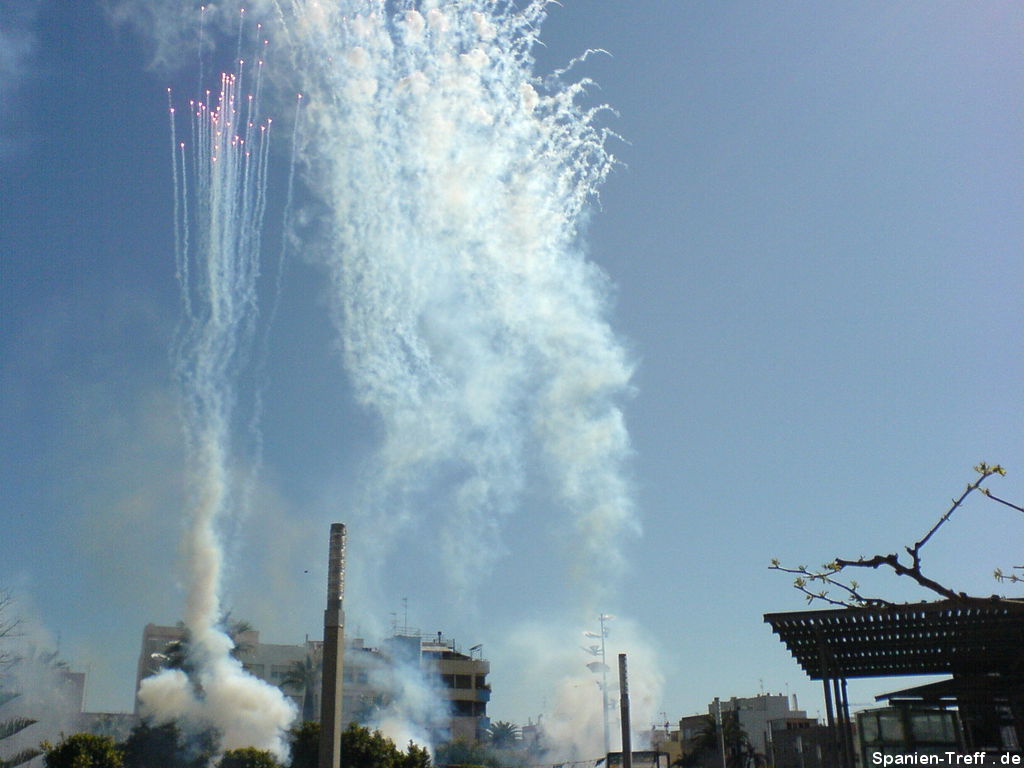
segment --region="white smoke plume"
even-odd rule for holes
[[[388,699],[384,707],[379,710],[369,722],[370,727],[379,731],[402,749],[411,742],[431,750],[434,745],[430,736],[431,728],[441,725],[447,714],[443,702],[439,700],[436,689],[432,689],[419,666],[403,663],[395,658],[391,664],[374,671],[371,675],[371,680],[375,687],[388,692]]]
[[[156,724],[175,722],[184,728],[200,731],[213,726],[219,734],[221,748],[228,749],[250,746],[270,750],[283,759],[288,755],[282,731],[295,719],[295,706],[275,688],[246,673],[239,662],[228,653],[218,652],[216,656],[199,663],[199,671],[192,681],[182,670],[167,670],[144,680],[140,692],[144,716],[150,717]]]
[[[247,746],[269,749],[282,758],[286,756],[285,732],[297,714],[290,700],[278,689],[248,674],[232,655],[233,641],[222,629],[221,587],[224,555],[219,530],[233,515],[244,512],[251,484],[239,479],[239,466],[259,463],[259,441],[249,445],[258,423],[258,403],[251,404],[248,413],[240,413],[240,376],[251,365],[257,322],[257,282],[260,272],[261,234],[265,205],[270,121],[260,118],[261,62],[256,62],[252,91],[244,91],[241,61],[238,72],[223,77],[214,103],[190,102],[192,147],[175,143],[175,108],[171,108],[172,147],[174,154],[177,274],[181,284],[184,321],[176,351],[177,370],[182,385],[191,515],[184,543],[187,561],[187,595],[184,620],[189,633],[188,656],[194,671],[191,677],[180,670],[166,670],[142,682],[139,695],[144,714],[159,722],[178,721],[198,729],[215,727],[224,749]]]
[[[537,713],[542,730],[542,745],[546,750],[543,761],[552,763],[594,759],[604,754],[604,730],[602,686],[604,679],[597,664],[601,659],[585,650],[600,641],[585,636],[582,630],[567,622],[559,625],[531,623],[520,625],[504,641],[501,653],[507,665],[516,670],[514,678],[503,683],[509,697],[522,701],[547,691],[545,702]],[[617,615],[608,627],[605,656],[607,665],[609,744],[612,751],[621,749],[619,698],[618,653],[627,653],[633,749],[643,749],[663,691],[663,678],[657,652],[639,625],[627,618]]]
[[[528,471],[544,470],[554,496],[574,519],[573,550],[580,581],[608,588],[620,566],[618,539],[638,528],[624,471],[630,445],[618,401],[628,392],[632,366],[605,319],[608,285],[605,276],[580,251],[580,220],[614,161],[604,146],[607,135],[577,103],[586,84],[536,76],[531,51],[546,10],[543,0],[517,5],[480,0],[459,3],[284,0],[278,3],[309,103],[307,163],[315,186],[329,205],[332,242],[326,257],[334,283],[334,307],[346,363],[357,397],[380,416],[385,430],[364,512],[382,535],[392,535],[412,509],[439,491],[446,495],[447,519],[441,522],[443,557],[458,593],[465,594],[501,550],[501,516],[515,509]]]

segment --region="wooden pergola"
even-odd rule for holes
[[[835,734],[838,763],[845,768],[853,766],[853,739],[846,688],[846,679],[905,675],[952,674],[943,691],[959,708],[969,749],[990,747],[992,732],[1009,726],[1015,729],[1018,743],[1024,742],[1024,601],[994,598],[985,600],[973,599],[769,614],[764,616],[809,678],[823,681],[827,719]]]

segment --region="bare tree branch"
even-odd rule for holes
[[[769,569],[797,575],[793,586],[805,595],[808,603],[818,600],[840,607],[847,607],[851,605],[868,606],[890,606],[891,602],[878,598],[871,598],[861,594],[857,582],[852,580],[848,585],[832,576],[843,569],[836,561],[822,565],[822,571],[812,571],[805,566],[790,568],[781,566],[778,560],[773,560]],[[812,582],[817,582],[841,589],[848,594],[846,600],[838,600],[830,597],[827,589],[816,591],[811,588]]]
[[[951,501],[951,506],[915,545],[904,548],[910,559],[909,563],[901,561],[898,554],[878,554],[871,557],[860,556],[856,559],[837,558],[823,565],[820,570],[814,570],[802,565],[795,568],[783,567],[777,559],[773,559],[769,568],[796,575],[793,586],[807,598],[808,603],[818,600],[841,607],[891,606],[892,602],[862,594],[856,581],[842,579],[839,575],[848,568],[890,569],[897,575],[909,578],[925,588],[947,599],[963,602],[986,600],[991,598],[974,597],[950,588],[925,575],[922,570],[922,549],[973,492],[979,491],[987,497],[1024,513],[1024,508],[994,496],[982,483],[993,475],[1005,475],[1006,471],[999,464],[991,465],[981,462],[973,469],[980,474],[959,496]],[[1005,574],[997,568],[993,576],[1000,582],[1024,583],[1024,576],[1013,573]],[[829,591],[834,588],[844,592],[840,597],[832,597]],[[1013,570],[1024,570],[1024,566],[1015,566]],[[823,586],[819,591],[814,588],[816,584]]]
[[[1024,507],[1022,507],[1000,498],[991,493],[988,489],[984,488],[980,490],[991,499],[999,503],[1021,512],[1024,513]]]
[[[952,505],[933,527],[929,530],[927,534],[911,548],[906,549],[914,559],[915,565],[919,565],[919,551],[942,525],[949,520],[952,515],[961,505],[969,494],[980,488],[982,482],[993,474],[1005,475],[1005,470],[999,465],[989,466],[984,461],[975,467],[975,471],[980,473],[974,483],[969,484],[959,498],[953,500]]]
[[[12,617],[11,612],[14,602],[13,594],[7,589],[0,589],[0,669],[13,661],[13,657],[3,640],[17,636],[21,621],[19,617]]]
[[[854,561],[837,558],[835,562],[840,568],[853,567],[860,567],[876,569],[882,566],[886,566],[892,569],[897,575],[909,577],[920,585],[949,599],[959,599],[963,593],[958,593],[927,577],[921,572],[919,552],[907,547],[908,552],[913,556],[913,564],[909,567],[900,562],[897,554],[877,555],[871,558],[860,558]]]

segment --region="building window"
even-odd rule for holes
[[[272,665],[270,675],[271,680],[281,680],[289,670],[289,665]]]

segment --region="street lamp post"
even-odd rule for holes
[[[604,750],[606,756],[610,751],[609,721],[608,714],[608,694],[607,675],[608,667],[606,663],[606,644],[607,630],[606,623],[614,618],[612,615],[602,613],[598,618],[600,626],[600,634],[589,632],[583,633],[587,638],[600,638],[600,647],[592,646],[586,650],[593,655],[600,655],[600,660],[599,666],[601,671],[602,679],[599,685],[602,692],[602,715]],[[593,662],[587,665],[592,672],[596,672],[597,663]]]
[[[714,702],[716,710],[716,722],[718,731],[721,754],[722,768],[727,768],[726,749],[724,731],[724,725],[722,716],[721,703],[719,697],[715,697]]]

